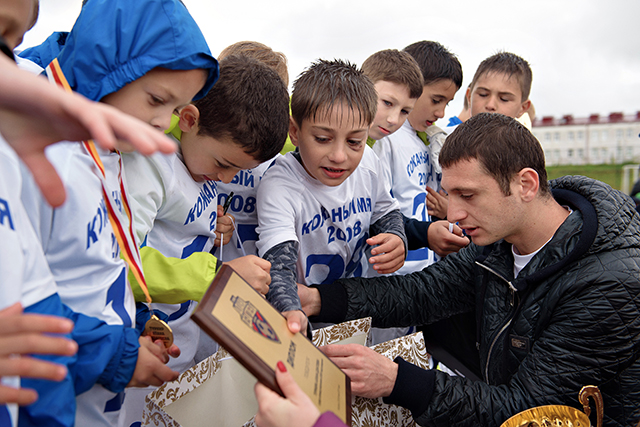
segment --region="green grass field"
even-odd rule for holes
[[[622,185],[623,164],[602,164],[600,165],[576,165],[554,166],[547,167],[548,178],[551,179],[566,175],[584,175],[604,182],[616,189],[621,189]],[[634,182],[629,182],[632,187]]]

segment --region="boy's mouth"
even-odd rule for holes
[[[389,135],[390,133],[391,132],[387,129],[380,126],[378,126],[379,129],[381,133],[383,133],[385,135]]]
[[[339,178],[347,171],[344,169],[340,169],[334,168],[324,167],[321,169],[323,169],[327,177],[332,178]]]

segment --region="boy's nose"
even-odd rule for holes
[[[489,97],[485,106],[485,109],[488,111],[495,111],[496,109],[496,101],[495,97]]]
[[[466,213],[462,207],[458,206],[458,203],[456,202],[454,197],[449,197],[449,201],[447,211],[447,220],[452,223],[456,223],[462,220],[466,217]]]
[[[171,124],[171,115],[166,116],[166,118],[163,114],[163,116],[158,116],[153,119],[150,123],[152,126],[160,130],[164,131],[170,128]]]
[[[329,155],[329,159],[333,162],[337,163],[341,163],[345,161],[346,159],[346,155],[344,147],[345,142],[340,142],[342,143],[335,144],[331,151]]]

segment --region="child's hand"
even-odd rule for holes
[[[221,245],[225,245],[230,241],[233,234],[234,228],[234,224],[235,218],[229,213],[223,215],[223,206],[219,205],[217,207],[217,215],[216,228],[215,232],[216,238],[213,244],[217,247],[220,247]]]
[[[469,239],[463,235],[462,230],[456,225],[452,223],[452,231],[449,231],[449,222],[445,220],[437,221],[431,224],[428,229],[428,238],[429,248],[442,257],[454,252],[456,252],[470,243]]]
[[[170,360],[166,350],[159,339],[154,344],[149,336],[141,336],[139,339],[140,346],[135,371],[127,387],[136,387],[159,386],[168,381],[172,381],[178,378],[179,374],[168,367],[164,364]]]
[[[51,316],[32,314],[24,314],[19,302],[0,311],[0,321],[2,325],[0,332],[0,377],[9,376],[18,376],[59,381],[63,380],[67,373],[67,368],[61,365],[32,358],[31,354],[54,354],[71,356],[76,353],[78,347],[76,343],[69,339],[48,334],[69,334],[73,328],[73,323],[68,319]],[[11,403],[26,405],[34,402],[38,396],[34,390],[22,388],[14,388],[0,384],[0,404]]]
[[[304,313],[300,310],[294,310],[282,312],[282,315],[287,319],[287,323],[289,330],[293,333],[301,332],[302,334],[306,336],[308,322],[307,318]]]
[[[448,203],[448,196],[444,190],[440,190],[440,192],[437,192],[433,189],[427,186],[426,188],[427,192],[427,207],[429,215],[431,215],[441,219],[446,219],[447,215]]]
[[[266,295],[269,289],[269,285],[271,281],[270,271],[271,263],[265,259],[252,255],[247,255],[224,263],[231,267],[247,282],[255,289],[262,294]]]
[[[386,233],[382,233],[367,239],[366,243],[374,247],[371,251],[372,256],[368,262],[373,265],[374,270],[381,274],[388,274],[396,271],[403,266],[405,257],[405,250],[404,243],[400,237],[394,234]]]

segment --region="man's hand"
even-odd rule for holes
[[[427,186],[426,188],[427,192],[427,207],[429,215],[431,215],[444,220],[447,216],[448,202],[448,196],[444,190],[440,190],[440,193],[431,188]]]
[[[278,368],[276,371],[276,380],[285,397],[282,397],[261,383],[256,383],[254,389],[258,405],[258,412],[255,418],[255,422],[258,427],[312,427],[320,415],[320,413],[316,406],[297,384],[282,362],[278,362]]]
[[[302,309],[307,316],[315,316],[320,314],[321,302],[321,298],[318,289],[307,286],[301,284],[297,284],[298,290],[298,295],[301,303]]]
[[[230,213],[224,214],[224,210],[222,205],[217,205],[217,215],[216,228],[215,232],[216,238],[213,244],[217,247],[220,247],[222,245],[226,245],[230,241],[233,234],[234,229],[234,223],[235,219]]]
[[[172,381],[178,379],[179,373],[174,371],[164,364],[170,359],[161,340],[157,340],[154,344],[149,336],[141,336],[139,339],[140,344],[136,366],[134,373],[127,387],[136,387],[159,386],[168,381]]]
[[[470,243],[469,239],[463,235],[462,229],[455,224],[451,224],[452,231],[449,231],[450,222],[443,220],[441,221],[437,221],[431,224],[428,229],[428,240],[430,249],[442,257],[454,252],[456,252]]]
[[[282,312],[282,315],[287,319],[287,323],[289,330],[293,333],[301,332],[302,334],[306,336],[308,321],[305,315],[306,314],[299,310],[288,311]]]
[[[265,259],[252,255],[247,255],[224,263],[231,267],[247,282],[255,289],[262,294],[266,295],[269,289],[269,285],[271,281],[270,271],[271,263]]]
[[[19,302],[0,311],[0,321],[2,325],[0,329],[0,377],[9,376],[16,376],[45,379],[55,381],[60,381],[65,378],[68,370],[65,366],[32,358],[27,354],[53,354],[71,356],[77,352],[78,346],[74,341],[64,338],[51,336],[47,334],[69,334],[73,328],[73,324],[70,320],[58,317],[33,314],[24,314]],[[15,403],[22,405],[32,404],[38,397],[36,391],[22,388],[18,389],[4,385],[0,383],[0,404]]]
[[[319,347],[341,370],[351,378],[351,389],[353,394],[369,398],[385,397],[390,395],[393,389],[397,376],[398,365],[394,362],[369,348],[358,344],[347,344],[345,345],[336,344]]]
[[[374,270],[381,274],[387,274],[395,272],[403,266],[405,257],[405,250],[404,243],[400,237],[394,234],[388,233],[382,233],[367,239],[366,243],[372,246],[376,246],[370,251],[373,256],[369,259],[369,263],[373,265]]]

